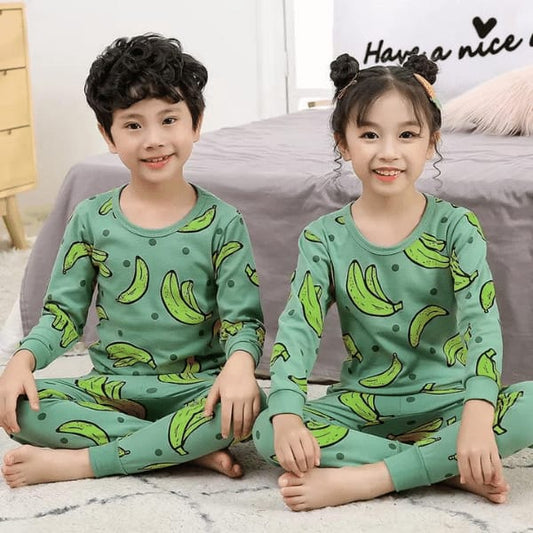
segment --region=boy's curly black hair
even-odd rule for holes
[[[192,116],[193,128],[197,128],[205,106],[202,92],[207,82],[208,76],[206,68],[197,60],[182,51],[181,43],[177,39],[164,37],[154,32],[129,38],[120,38],[111,43],[93,63],[85,84],[85,94],[88,103],[95,113],[97,120],[112,141],[111,130],[114,110],[125,109],[137,102],[146,98],[162,98],[174,102],[185,101]]]

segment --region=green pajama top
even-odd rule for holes
[[[316,358],[326,312],[331,305],[337,304],[347,357],[342,366],[339,383],[331,388],[335,391],[353,391],[365,395],[385,395],[398,397],[398,407],[431,394],[462,393],[464,400],[483,399],[495,405],[499,389],[502,360],[502,338],[491,273],[486,260],[486,244],[480,225],[472,212],[426,194],[427,204],[421,221],[405,240],[393,247],[378,247],[368,242],[357,229],[352,218],[350,205],[316,220],[303,231],[299,241],[299,257],[288,302],[279,320],[279,327],[271,358],[272,387],[269,402],[269,414],[291,413],[301,415],[306,397],[306,382]]]
[[[119,200],[121,187],[83,201],[78,205],[69,222],[54,265],[41,319],[20,345],[35,355],[37,369],[43,368],[75,342],[81,335],[95,286],[98,323],[98,342],[88,347],[95,371],[105,374],[144,375],[150,374],[192,373],[222,366],[227,358],[237,349],[251,353],[257,365],[260,357],[265,333],[256,271],[248,232],[241,215],[236,209],[199,187],[195,187],[198,201],[188,215],[176,224],[160,229],[143,229],[129,222],[120,210]]]

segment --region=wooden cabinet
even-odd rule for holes
[[[26,242],[15,195],[36,186],[36,168],[29,72],[28,53],[24,3],[0,3],[0,213],[3,217],[14,246],[18,248],[25,248]]]

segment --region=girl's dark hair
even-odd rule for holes
[[[336,88],[334,98],[335,105],[331,118],[331,127],[335,137],[335,149],[339,157],[338,148],[339,143],[345,143],[345,131],[349,120],[355,120],[356,124],[363,123],[372,104],[382,95],[390,90],[395,89],[412,104],[415,115],[419,123],[427,123],[430,131],[430,136],[435,144],[438,139],[438,135],[441,125],[441,113],[438,107],[431,100],[423,86],[413,74],[419,74],[432,85],[436,80],[438,66],[424,55],[410,55],[402,66],[375,66],[360,70],[358,61],[354,58],[347,54],[341,54],[330,65],[330,77]]]
[[[198,125],[206,104],[202,92],[207,82],[208,76],[206,68],[198,61],[188,54],[182,52],[181,44],[177,39],[164,37],[153,32],[129,38],[119,38],[107,47],[93,62],[85,84],[85,93],[87,101],[107,135],[112,139],[111,130],[114,110],[125,109],[137,102],[146,98],[163,98],[175,103],[184,100],[191,114],[194,130]]]

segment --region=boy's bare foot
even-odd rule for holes
[[[504,479],[500,485],[481,485],[474,483],[469,483],[461,484],[459,476],[457,476],[445,481],[444,483],[453,487],[477,494],[482,496],[494,503],[504,503],[507,501],[507,497],[510,490],[510,486]]]
[[[229,452],[225,450],[219,450],[197,459],[191,462],[191,463],[223,474],[231,478],[238,478],[243,476],[243,470],[241,466]]]
[[[44,448],[28,445],[23,445],[6,453],[4,457],[4,464],[1,470],[6,483],[12,488],[42,483],[73,480],[94,477],[92,469],[90,465],[88,449],[54,449]]]
[[[287,506],[294,511],[301,511],[315,509],[328,506],[335,506],[361,500],[371,499],[393,491],[394,487],[385,463],[381,462],[373,464],[354,467],[328,468],[313,468],[299,477],[292,473],[287,472],[280,476],[278,481],[283,499]]]

